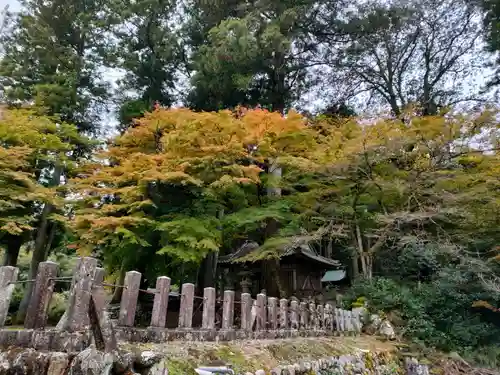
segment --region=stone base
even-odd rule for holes
[[[322,330],[295,330],[291,329],[285,330],[280,329],[276,330],[251,331],[241,330],[217,330],[195,329],[165,329],[153,327],[141,328],[115,326],[115,333],[118,340],[122,341],[144,343],[158,343],[181,340],[194,341],[227,341],[251,339],[278,339],[302,337],[349,336],[359,334],[354,332],[345,332]],[[92,341],[92,333],[87,330],[73,333],[61,331],[55,329],[41,330],[31,330],[27,329],[15,330],[2,329],[0,333],[0,348],[6,348],[14,346],[25,348],[33,348],[37,350],[47,350],[65,352],[80,351],[89,346]]]
[[[88,331],[76,332],[75,333],[63,332],[55,330],[27,330],[0,330],[0,348],[16,347],[27,348],[32,348],[36,350],[41,350],[65,352],[78,352],[88,347],[91,343],[91,337]]]

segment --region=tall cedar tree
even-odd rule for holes
[[[304,0],[276,1],[261,0],[248,3],[232,4],[223,12],[217,8],[199,13],[193,27],[197,27],[197,45],[193,45],[193,68],[195,72],[191,81],[193,88],[188,97],[187,103],[191,108],[205,110],[215,110],[239,105],[254,106],[258,104],[273,111],[283,112],[296,100],[312,81],[312,77],[308,76],[309,68],[323,63],[317,59],[319,46],[315,39],[315,33],[318,28],[318,17],[323,5],[321,1]],[[227,17],[216,23],[217,17]],[[206,36],[202,37],[204,31]]]
[[[156,103],[165,107],[169,107],[175,102],[177,95],[176,89],[177,78],[183,59],[183,52],[178,32],[174,27],[178,2],[174,0],[168,1],[159,0],[155,1],[145,0],[132,2],[128,0],[115,2],[117,13],[121,15],[122,23],[115,28],[114,33],[118,41],[115,55],[119,67],[124,70],[125,74],[119,85],[120,91],[124,93],[120,99],[121,103],[119,113],[120,131],[124,132],[128,126],[133,125],[133,119],[140,117],[146,112],[151,110]]]

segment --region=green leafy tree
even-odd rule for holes
[[[58,123],[49,117],[41,116],[31,110],[12,110],[2,109],[0,121],[0,152],[2,156],[0,179],[2,181],[0,219],[0,242],[5,248],[3,264],[15,266],[20,249],[23,244],[30,241],[41,218],[41,214],[46,206],[53,207],[53,214],[57,214],[57,209],[63,207],[61,198],[51,184],[52,170],[61,164],[65,165],[65,170],[70,169],[73,163],[68,157],[78,144],[82,144],[86,142],[78,133],[75,127],[62,122]],[[50,225],[58,225],[60,219],[57,215],[50,218]],[[47,254],[51,244],[46,242],[43,254]]]
[[[81,253],[100,253],[106,266],[115,271],[136,268],[145,274],[147,280],[154,279],[159,272],[166,272],[178,282],[185,274],[193,278],[201,262],[208,254],[222,250],[229,251],[254,229],[265,223],[266,218],[278,217],[277,209],[286,217],[286,209],[271,201],[267,204],[261,166],[267,158],[279,158],[281,165],[311,166],[305,160],[313,140],[302,117],[291,113],[287,118],[261,110],[250,111],[238,117],[227,111],[215,113],[197,113],[186,110],[168,110],[158,109],[139,120],[137,126],[128,130],[103,155],[103,163],[87,166],[81,177],[75,180],[73,189],[82,196],[73,225],[80,239],[79,246]],[[260,207],[261,213],[254,217]]]

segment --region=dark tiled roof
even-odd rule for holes
[[[280,257],[281,258],[293,255],[300,255],[314,261],[330,267],[337,267],[341,264],[336,260],[327,258],[315,253],[307,243],[299,240],[300,241],[295,241],[286,247]],[[224,256],[219,257],[218,262],[224,264],[231,263],[257,250],[260,246],[254,241],[247,241],[234,253]]]

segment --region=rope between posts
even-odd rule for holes
[[[20,284],[25,283],[34,282],[37,280],[35,279],[29,279],[31,280],[26,280],[12,281],[7,284],[7,285],[14,284]]]
[[[105,283],[100,284],[103,286],[110,287],[117,287],[121,288],[128,289],[128,287],[124,285],[111,284]]]

